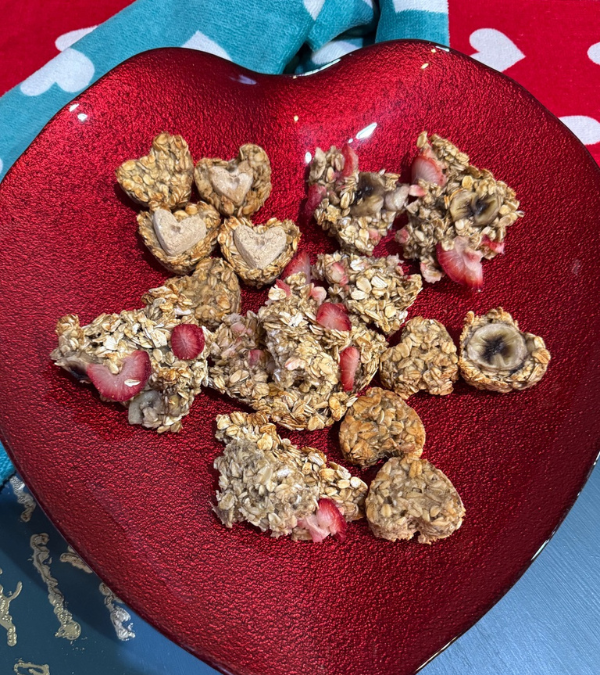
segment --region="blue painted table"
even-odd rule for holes
[[[21,484],[15,479],[0,492],[0,593],[9,598],[22,585],[21,590],[8,605],[16,633],[16,644],[8,647],[2,623],[2,600],[0,596],[0,675],[195,675],[208,675],[216,672],[166,639],[115,599],[94,574],[72,566],[66,544],[39,509],[35,508],[28,522],[23,521],[24,506],[16,500]],[[600,471],[595,471],[574,507],[556,535],[513,589],[476,625],[421,671],[426,675],[598,675],[600,668]],[[42,533],[48,534],[48,539],[34,539],[38,567],[55,579],[71,617],[62,615],[63,622],[73,631],[75,623],[80,626],[80,636],[72,641],[54,635],[61,626],[48,599],[48,587],[32,561],[31,537]],[[55,606],[63,604],[60,596],[54,596]],[[51,557],[44,560],[46,548]]]

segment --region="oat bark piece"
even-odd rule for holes
[[[458,359],[456,347],[445,327],[436,320],[416,317],[408,321],[402,333],[401,341],[395,346],[387,349],[380,358],[380,378],[384,387],[395,392],[405,399],[421,390],[436,395],[446,395],[452,392],[454,383],[458,378]]]
[[[154,138],[149,154],[139,159],[126,161],[117,169],[116,175],[118,182],[131,199],[153,210],[157,208],[165,208],[169,209],[184,208],[190,197],[193,180],[194,165],[186,142],[181,136],[162,133]]]
[[[265,151],[259,145],[247,144],[240,147],[238,157],[228,162],[218,158],[204,158],[199,161],[193,173],[200,197],[211,204],[224,216],[251,216],[263,205],[271,191],[271,168],[269,159]]]
[[[149,318],[144,310],[132,310],[114,314],[101,314],[89,325],[81,326],[76,315],[68,315],[60,319],[57,326],[58,346],[51,354],[52,360],[84,383],[90,383],[84,372],[88,364],[95,363],[107,366],[112,373],[117,374],[120,370],[123,359],[136,350],[143,350],[149,354],[152,373],[144,389],[139,395],[122,404],[129,408],[129,422],[162,432],[169,431],[178,432],[182,427],[181,419],[188,414],[194,399],[208,380],[206,350],[196,359],[185,361],[176,358],[170,346],[170,338],[173,328],[181,322],[181,318],[163,316],[158,322]],[[188,316],[183,321],[193,322]]]
[[[230,415],[218,415],[216,437],[226,445],[223,454],[216,458],[214,465],[220,474],[215,512],[225,526],[230,527],[236,522],[246,521],[276,537],[290,535],[295,539],[310,539],[310,535],[298,525],[298,521],[316,511],[319,498],[326,497],[333,500],[346,520],[350,521],[361,517],[367,485],[335,463],[328,463],[324,454],[313,448],[300,449],[288,440],[280,437],[266,415],[235,412]]]
[[[389,256],[385,258],[372,258],[338,252],[319,255],[314,269],[318,277],[327,281],[329,285],[329,295],[342,301],[349,310],[357,315],[367,324],[374,324],[388,335],[397,331],[406,319],[408,309],[414,302],[418,294],[422,289],[422,280],[420,275],[404,275],[398,256]]]
[[[240,286],[236,275],[228,263],[218,258],[207,258],[199,262],[191,276],[167,279],[163,286],[152,289],[143,296],[142,301],[147,305],[146,312],[151,319],[159,322],[163,315],[179,317],[193,317],[198,324],[212,329],[217,328],[226,316],[239,312],[241,304]]]
[[[546,372],[551,357],[541,337],[520,331],[517,323],[512,316],[501,308],[497,308],[478,318],[472,311],[467,314],[463,331],[461,335],[459,367],[463,378],[471,385],[479,389],[485,389],[505,393],[527,389],[540,381]]]
[[[160,207],[153,212],[142,211],[137,215],[138,230],[146,246],[162,265],[176,274],[186,274],[192,272],[200,260],[209,256],[215,247],[221,221],[218,212],[210,205],[200,202],[196,204],[188,203],[184,208],[173,213]],[[169,249],[160,241],[161,237],[173,246],[186,241],[185,245]],[[191,246],[185,247],[189,242],[193,242]]]
[[[393,541],[412,538],[415,533],[419,532],[418,542],[424,544],[430,544],[437,540],[448,537],[461,526],[465,512],[461,498],[449,479],[438,469],[429,462],[413,455],[402,457],[393,457],[382,467],[371,484],[366,500],[366,516],[373,534],[377,537]]]
[[[301,237],[300,231],[293,221],[273,218],[260,225],[254,225],[249,219],[230,217],[223,223],[218,239],[223,255],[242,279],[248,284],[259,288],[274,281],[294,255]]]
[[[342,421],[339,434],[340,446],[346,460],[360,467],[371,466],[384,457],[399,456],[409,454],[421,455],[425,441],[425,430],[422,422],[415,410],[409,407],[397,394],[374,386],[355,401]]]
[[[405,257],[420,260],[425,268],[441,277],[436,255],[436,247],[439,243],[444,250],[452,250],[456,236],[467,238],[469,247],[482,252],[485,258],[491,259],[501,251],[507,228],[523,216],[514,190],[505,183],[495,179],[491,172],[471,165],[468,156],[447,140],[435,135],[428,139],[427,132],[422,132],[417,141],[417,145],[423,155],[434,157],[443,166],[446,183],[442,186],[422,180],[418,181],[424,195],[407,205],[408,225],[398,233],[398,239],[403,246]]]

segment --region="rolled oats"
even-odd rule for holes
[[[181,136],[173,136],[167,133],[162,133],[154,138],[149,154],[139,159],[126,161],[117,169],[116,174],[118,182],[131,199],[153,210],[157,208],[184,208],[190,197],[193,180],[194,165],[186,142]]]
[[[357,315],[367,324],[374,324],[387,334],[395,333],[405,320],[407,315],[407,310],[414,302],[418,294],[422,289],[422,280],[419,274],[405,276],[398,256],[389,256],[385,258],[371,258],[337,252],[336,253],[319,255],[315,270],[318,277],[326,280],[330,285],[328,294],[341,300],[349,310]]]
[[[421,390],[437,395],[446,395],[452,392],[454,383],[458,378],[458,359],[456,347],[444,326],[436,320],[416,317],[408,321],[402,333],[401,341],[397,345],[386,350],[381,357],[380,368],[380,376],[383,386],[394,391],[403,398],[407,398]]]
[[[194,398],[207,383],[208,377],[206,350],[195,359],[187,361],[177,359],[170,348],[170,338],[173,328],[181,322],[181,318],[163,316],[160,321],[151,320],[144,310],[132,310],[114,314],[102,314],[88,325],[82,327],[77,316],[69,315],[61,318],[57,324],[58,346],[50,355],[53,361],[82,382],[89,383],[86,371],[90,364],[99,364],[107,367],[110,372],[116,375],[120,372],[124,359],[140,349],[148,354],[152,372],[142,392],[134,398],[123,403],[129,410],[129,421],[161,432],[168,431],[178,432],[181,428],[181,419],[188,414]]]
[[[185,274],[192,271],[200,260],[209,256],[213,250],[217,239],[221,220],[217,211],[210,205],[200,202],[196,204],[188,203],[185,208],[174,212],[159,208],[152,212],[142,211],[137,216],[138,230],[146,246],[162,265],[176,274]],[[181,250],[168,250],[164,242],[159,241],[166,238],[158,229],[162,226],[168,232],[175,233],[171,238],[171,243],[179,243],[176,239],[185,239],[187,243],[192,242],[190,246]],[[186,230],[191,231],[190,236],[186,236]]]
[[[281,273],[296,251],[301,235],[300,231],[293,221],[289,220],[280,221],[274,217],[261,225],[254,225],[249,219],[232,217],[225,220],[218,237],[222,253],[240,277],[249,285],[260,287],[271,282]]]
[[[259,145],[246,144],[240,147],[238,157],[228,162],[219,158],[201,159],[196,166],[194,173],[196,185],[201,198],[211,204],[224,216],[248,217],[254,214],[263,204],[271,192],[271,168],[269,159],[266,153]]]
[[[413,455],[402,457],[394,457],[388,460],[371,483],[366,500],[366,514],[371,530],[375,536],[393,541],[412,538],[415,533],[419,532],[418,542],[424,544],[430,544],[437,540],[448,537],[461,526],[465,512],[461,498],[449,479],[429,462]]]
[[[446,252],[454,247],[454,239],[459,236],[465,239],[470,249],[482,252],[484,257],[490,259],[502,251],[507,228],[522,216],[514,190],[501,181],[496,180],[490,171],[477,168],[469,163],[469,157],[447,140],[435,135],[429,139],[424,131],[416,142],[422,156],[430,158],[443,168],[443,179],[440,185],[422,180],[418,180],[421,196],[407,206],[408,224],[397,233],[397,239],[402,244],[406,258],[421,260],[422,272],[428,281],[435,281],[443,276],[437,261],[436,248],[439,244]]]
[[[374,173],[354,171],[348,175],[343,175],[344,161],[343,153],[333,146],[326,154],[318,147],[309,169],[309,184],[322,186],[324,197],[313,214],[317,222],[329,235],[337,237],[343,250],[371,256],[374,248],[390,229],[397,215],[403,210],[409,191],[409,185],[399,185],[399,175],[384,172]]]
[[[461,374],[467,383],[479,389],[485,389],[505,393],[526,389],[538,383],[545,374],[551,357],[541,337],[520,331],[517,323],[512,316],[501,308],[491,309],[487,314],[477,317],[472,311],[467,314],[460,340],[460,356],[459,365]]]
[[[425,430],[422,422],[417,413],[411,408],[396,394],[374,386],[355,401],[349,409],[341,423],[339,435],[340,446],[346,460],[361,467],[371,466],[382,458],[392,456],[402,456],[409,453],[420,456],[425,442]]]
[[[241,304],[241,295],[238,279],[230,265],[220,258],[207,258],[198,263],[192,275],[168,279],[163,286],[152,289],[143,296],[142,300],[146,305],[146,313],[152,320],[161,321],[164,316],[193,317],[198,324],[212,329],[218,327],[226,316],[239,312]]]
[[[274,425],[268,422],[268,417],[260,413],[251,414],[235,412],[230,415],[218,415],[216,437],[226,445],[223,452],[213,463],[219,473],[219,487],[216,494],[215,512],[225,527],[232,527],[233,523],[246,521],[264,531],[270,531],[273,537],[291,535],[293,539],[307,540],[311,537],[301,524],[302,519],[316,511],[320,497],[326,497],[334,501],[343,516],[349,521],[362,517],[362,508],[367,488],[365,482],[351,476],[347,470],[334,463],[328,463],[325,454],[312,448],[299,449],[288,440],[280,438]]]

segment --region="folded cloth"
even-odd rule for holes
[[[55,42],[60,53],[38,71],[0,98],[0,178],[35,137],[50,118],[77,94],[119,63],[140,52],[159,47],[185,47],[209,52],[258,72],[277,73],[287,71],[308,72],[366,44],[398,38],[423,38],[444,44],[448,44],[448,15],[447,0],[382,0],[375,7],[372,0],[186,0],[139,0],[93,30],[73,31]],[[13,468],[0,445],[0,485],[11,475]]]

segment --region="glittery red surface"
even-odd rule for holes
[[[60,530],[116,593],[165,633],[222,671],[242,675],[291,675],[311,673],[408,675],[478,619],[515,581],[570,507],[594,462],[600,437],[598,227],[600,208],[600,172],[582,145],[518,85],[465,57],[421,43],[388,43],[353,54],[309,77],[260,76],[199,52],[169,49],[138,56],[114,70],[54,118],[0,185],[0,433],[24,478]],[[460,383],[449,398],[417,396],[410,400],[427,426],[426,456],[450,476],[463,497],[468,515],[459,533],[431,547],[375,540],[364,521],[351,525],[345,544],[330,540],[318,546],[272,539],[242,525],[226,531],[211,513],[210,500],[216,479],[210,465],[221,449],[213,437],[215,414],[235,409],[235,404],[208,391],[200,396],[179,435],[161,435],[128,425],[123,408],[108,404],[52,366],[47,355],[55,344],[54,325],[61,314],[78,312],[85,323],[98,314],[138,306],[141,294],[167,277],[136,237],[135,211],[116,185],[113,169],[124,160],[145,154],[154,135],[165,130],[185,136],[194,156],[234,156],[240,143],[263,144],[273,161],[273,192],[259,217],[297,218],[304,192],[305,153],[347,140],[375,121],[373,135],[354,142],[364,168],[407,172],[417,134],[424,128],[447,137],[515,188],[527,216],[510,230],[505,255],[485,264],[485,290],[474,296],[447,281],[425,289],[410,312],[442,320],[456,338],[467,310],[484,311],[501,304],[529,331],[543,335],[554,357],[544,381],[529,391],[505,396],[475,391]],[[337,459],[336,428],[321,432],[289,434],[293,440],[320,447]],[[335,245],[306,224],[302,246],[314,254]],[[247,291],[244,309],[256,308],[265,295]],[[395,243],[383,243],[377,252],[396,251]]]

